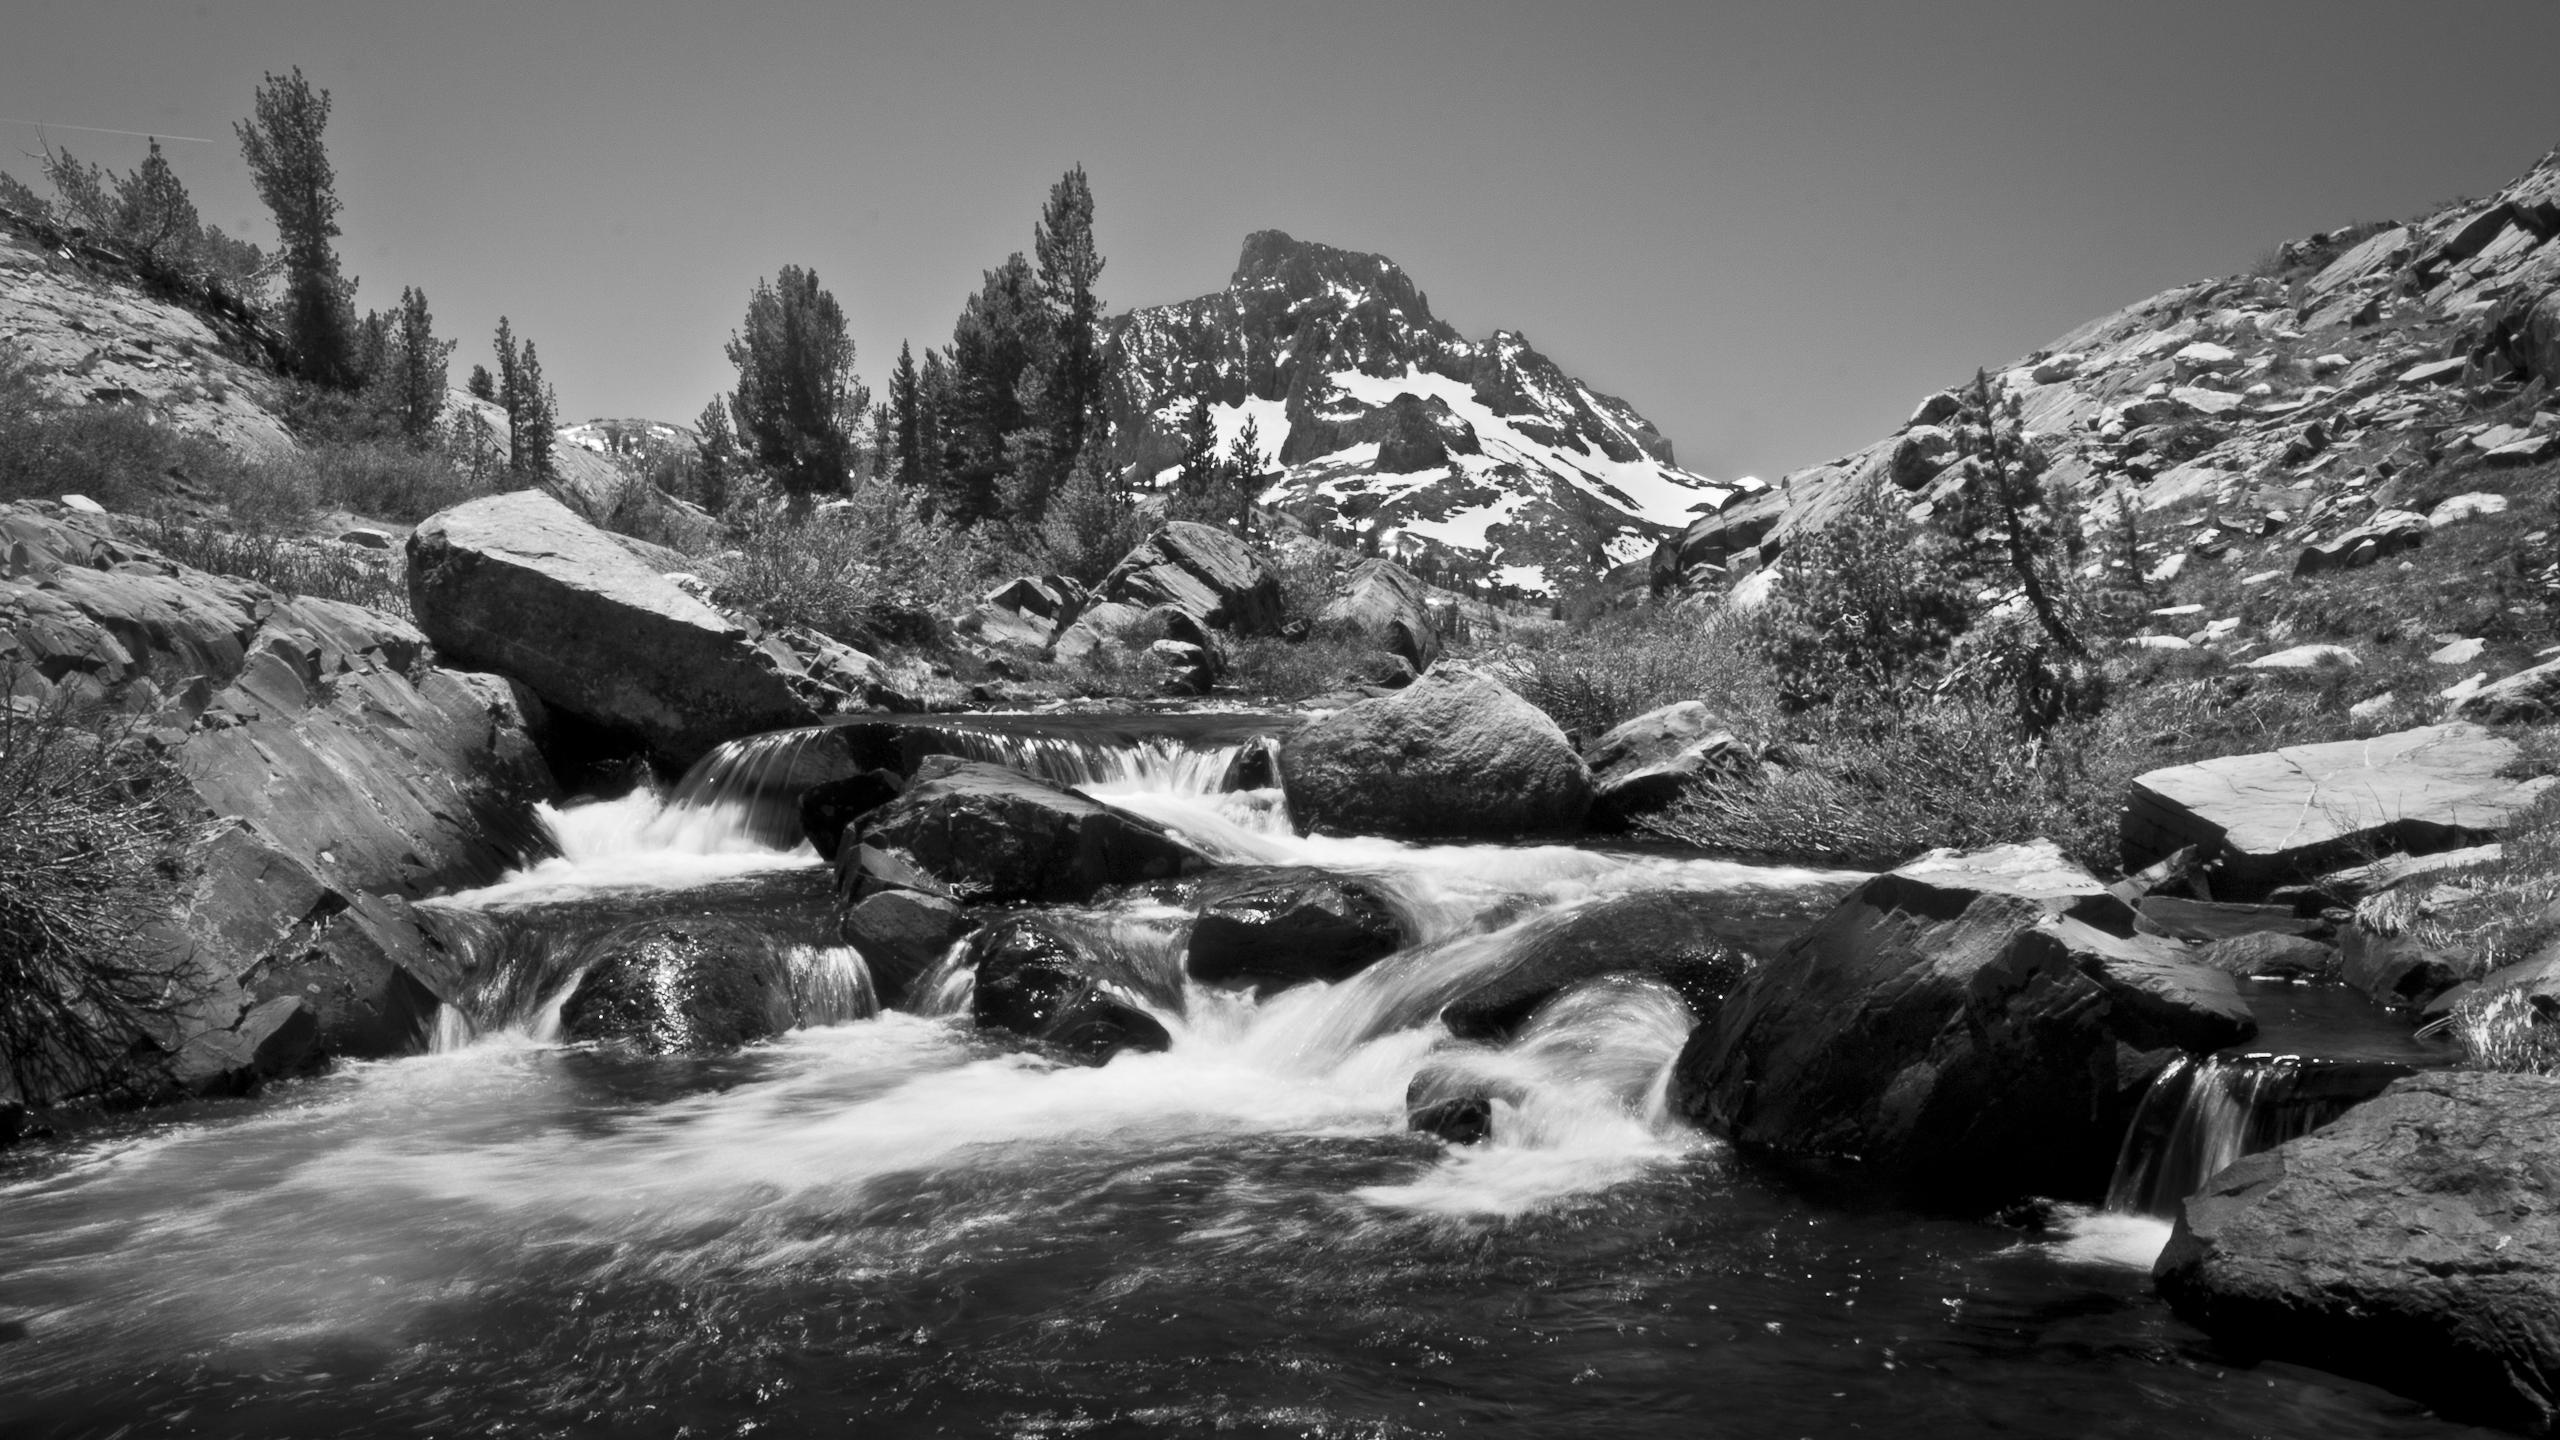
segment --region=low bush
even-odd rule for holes
[[[192,829],[176,807],[184,783],[138,739],[128,719],[56,699],[0,705],[0,1068],[29,1103],[39,1105],[96,1088],[116,1075],[118,1063],[187,999],[183,960],[146,933],[171,914]],[[20,693],[13,674],[0,673],[0,696]]]
[[[290,536],[263,529],[235,531],[163,517],[143,532],[144,541],[172,560],[205,571],[264,584],[288,596],[306,595],[356,604],[405,618],[410,618],[404,559],[399,551],[370,552],[329,541]]]
[[[968,608],[1006,565],[985,536],[924,517],[913,498],[882,482],[864,483],[853,496],[796,519],[783,506],[771,505],[741,514],[737,546],[705,563],[718,599],[771,625],[800,625],[856,646],[911,645],[936,641],[948,617]]]
[[[1759,652],[1755,619],[1722,609],[1685,601],[1604,613],[1582,628],[1565,627],[1526,636],[1511,656],[1516,665],[1516,690],[1568,731],[1589,738],[1660,705],[1702,699],[1733,728],[1765,734],[1774,723],[1777,699],[1775,674]]]

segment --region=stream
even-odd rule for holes
[[[1636,890],[1711,890],[1778,936],[1804,924],[1839,877],[1656,852],[1571,846],[1433,846],[1293,835],[1276,792],[1218,789],[1246,737],[1228,728],[1141,736],[986,726],[966,746],[1154,818],[1227,862],[1318,865],[1377,881],[1413,925],[1415,943],[1349,979],[1258,997],[1185,979],[1176,909],[1132,898],[1092,915],[1171,1048],[1075,1066],[971,1027],[965,970],[949,965],[882,1012],[860,956],[833,939],[830,872],[772,813],[799,741],[733,751],[666,796],[646,789],[545,814],[562,853],[484,889],[437,900],[476,939],[474,992],[440,1017],[428,1053],[86,1127],[67,1142],[0,1157],[0,1435],[430,1435],[1579,1436],[2436,1436],[2467,1433],[2383,1392],[2302,1368],[2236,1365],[2152,1298],[2147,1270],[2169,1227],[2154,1215],[2073,1210],[2037,1231],[1905,1210],[1776,1178],[1664,1113],[1665,1080],[1692,1022],[1675,993],[1638,981],[1568,990],[1505,1046],[1454,1048],[1438,1008],[1544,917]],[[663,1058],[560,1042],[558,1012],[593,934],[639,915],[712,913],[747,919],[788,940],[806,1024],[779,1041],[718,1058]],[[1499,1081],[1491,1139],[1461,1148],[1406,1129],[1406,1086],[1425,1066],[1459,1063]]]

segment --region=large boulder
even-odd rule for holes
[[[1410,662],[1417,673],[1428,669],[1440,656],[1443,642],[1429,609],[1428,592],[1421,582],[1402,567],[1384,558],[1369,558],[1356,563],[1345,577],[1342,592],[1326,605],[1316,620],[1320,629],[1359,637]]]
[[[2560,1078],[2492,1073],[2432,1072],[2407,1078],[2313,1134],[2245,1158],[2219,1172],[2188,1200],[2154,1271],[2159,1290],[2177,1312],[2237,1352],[2321,1366],[2416,1397],[2452,1418],[2548,1434],[2560,1427],[2560,1174],[2550,1159],[2560,1148]]]
[[[1711,892],[1648,891],[1604,899],[1534,922],[1500,962],[1475,973],[1441,1013],[1450,1030],[1464,1039],[1494,1039],[1514,1033],[1544,1003],[1569,986],[1606,975],[1634,976],[1661,983],[1677,993],[1696,1018],[1713,1018],[1732,991],[1760,962],[1753,943],[1761,934],[1752,923],[1735,915],[1732,897]]]
[[[1586,748],[1583,755],[1592,773],[1595,794],[1588,821],[1594,829],[1624,830],[1635,818],[1664,809],[1693,783],[1713,778],[1746,778],[1758,770],[1757,752],[1733,734],[1703,702],[1691,700],[1659,707],[1615,726]]]
[[[2475,724],[2451,722],[2367,739],[2298,746],[2154,770],[2133,781],[2121,825],[2125,869],[2135,871],[2190,844],[2221,857],[2216,890],[2247,894],[2337,865],[2349,856],[2394,851],[2425,852],[2472,844],[2496,835],[2516,812],[2552,783],[2548,777],[2519,781],[2505,774],[2518,757],[2515,745]]]
[[[1283,745],[1279,771],[1291,814],[1302,830],[1414,836],[1513,836],[1574,833],[1583,821],[1591,799],[1591,774],[1567,738],[1549,717],[1493,679],[1471,668],[1444,663],[1399,693],[1356,703],[1293,732]]]
[[[1650,586],[1655,595],[1663,594],[1707,569],[1720,575],[1758,564],[1763,556],[1763,547],[1786,514],[1788,496],[1777,489],[1735,498],[1721,510],[1691,523],[1679,535],[1660,541],[1649,565]]]
[[[854,902],[843,913],[840,936],[864,957],[882,1005],[895,1005],[904,1000],[915,982],[945,958],[951,947],[975,927],[963,908],[950,899],[910,890],[892,888],[878,890]]]
[[[1109,948],[1091,943],[1080,931],[1077,917],[1032,912],[1005,917],[973,936],[969,945],[973,969],[972,1014],[980,1025],[1000,1028],[1056,1047],[1081,1060],[1098,1064],[1123,1050],[1162,1051],[1171,1043],[1166,1027],[1137,1002],[1143,988],[1126,968],[1115,964]]]
[[[778,947],[741,924],[715,919],[645,921],[607,937],[593,946],[587,968],[561,1009],[562,1034],[575,1041],[615,1041],[652,1054],[715,1054],[781,1034],[796,1022],[791,975]]]
[[[1204,887],[1187,945],[1186,969],[1193,978],[1209,983],[1249,982],[1276,988],[1307,981],[1340,981],[1392,953],[1410,938],[1388,895],[1365,881],[1319,869],[1245,870],[1212,878]]]
[[[2210,1052],[2254,1035],[2255,1023],[2229,976],[2191,961],[2177,944],[2135,935],[2128,907],[2046,841],[1963,854],[1942,851],[1866,882],[1743,984],[1691,1037],[1675,1068],[1672,1097],[1679,1111],[1742,1144],[1782,1155],[1864,1162],[1879,1178],[1921,1194],[1977,1200],[2029,1193],[2088,1198],[2103,1193],[2124,1126],[2145,1085],[2175,1052]]]
[[[1193,615],[1209,627],[1242,635],[1268,635],[1280,630],[1285,608],[1278,575],[1266,559],[1225,531],[1195,522],[1169,521],[1121,561],[1096,589],[1104,598],[1145,609],[1167,604]]]
[[[791,661],[546,495],[528,490],[474,500],[432,516],[411,534],[407,548],[412,606],[420,627],[447,661],[512,676],[561,711],[636,737],[671,764],[686,765],[729,738],[810,723],[819,717],[785,672]]]
[[[839,864],[852,864],[861,849],[895,853],[960,899],[975,903],[1084,900],[1105,885],[1161,879],[1210,867],[1208,858],[1153,823],[1081,795],[992,764],[938,756],[926,758],[901,796],[862,817],[856,845],[847,847]]]

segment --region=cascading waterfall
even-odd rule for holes
[[[2167,1218],[2211,1176],[2238,1159],[2311,1132],[2341,1114],[2369,1091],[2341,1083],[2346,1077],[2331,1063],[2290,1055],[2251,1054],[2177,1058],[2148,1088],[2121,1147],[2107,1202],[2110,1211]]]

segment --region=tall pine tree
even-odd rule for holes
[[[891,435],[897,454],[895,474],[898,483],[915,493],[921,494],[926,484],[927,469],[919,449],[921,434],[921,379],[909,344],[902,342],[898,360],[890,380]]]
[[[529,339],[518,344],[507,317],[501,316],[495,346],[499,366],[497,398],[508,417],[509,470],[521,482],[539,484],[557,480],[553,458],[556,424],[557,397],[543,378],[535,346]]]
[[[1085,449],[1100,406],[1104,361],[1100,323],[1102,304],[1094,288],[1104,266],[1093,233],[1094,199],[1085,171],[1079,163],[1053,186],[1033,238],[1041,293],[1051,342],[1041,392],[1048,461],[1061,478]],[[1039,487],[1043,495],[1055,484]]]
[[[843,491],[852,470],[856,431],[869,409],[869,393],[854,374],[855,350],[842,309],[812,270],[785,264],[773,282],[760,281],[751,295],[745,320],[725,349],[739,373],[732,404],[740,442],[799,506],[812,496]]]
[[[946,438],[953,454],[952,496],[954,517],[967,523],[996,515],[999,496],[1009,489],[1025,439],[1046,439],[1031,429],[1023,398],[1026,380],[1044,368],[1050,335],[1035,273],[1019,251],[998,268],[984,272],[981,290],[969,298],[955,327],[950,356],[951,404],[945,418]]]
[[[312,90],[297,67],[286,77],[267,74],[256,92],[254,117],[234,125],[254,184],[276,223],[287,271],[285,331],[297,354],[304,379],[345,388],[361,381],[350,361],[354,284],[342,278],[332,240],[341,234],[333,171],[322,141],[331,106],[329,92]]]

